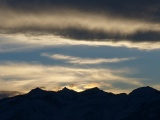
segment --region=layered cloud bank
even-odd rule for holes
[[[160,26],[159,22],[160,6],[160,2],[158,1],[136,1],[129,0],[129,1],[124,0],[122,1],[114,0],[116,1],[92,0],[82,1],[78,0],[74,1],[59,0],[46,0],[45,2],[41,0],[29,0],[31,1],[23,0],[15,0],[17,1],[9,0],[2,0],[1,3],[0,12],[2,15],[0,18],[1,19],[0,28],[0,32],[9,34],[12,33],[22,33],[32,35],[47,34],[58,35],[62,37],[71,39],[76,40],[99,41],[121,41],[144,42],[160,42]]]

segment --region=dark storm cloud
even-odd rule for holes
[[[160,32],[154,31],[139,31],[133,35],[129,36],[127,36],[127,39],[129,39],[136,42],[151,41],[156,41],[154,42],[159,41],[160,41]]]
[[[2,14],[1,18],[0,28],[0,32],[9,34],[12,33],[28,33],[33,35],[38,34],[50,34],[59,35],[66,38],[81,40],[97,40],[101,41],[108,40],[116,41],[127,40],[135,42],[148,41],[154,42],[155,41],[160,41],[160,1],[158,0],[151,1],[147,0],[94,0],[41,0],[0,0],[0,14]]]
[[[2,32],[7,34],[10,33],[10,34],[17,33],[23,33],[27,35],[28,36],[33,35],[41,35],[50,34],[59,35],[65,38],[67,38],[77,40],[95,41],[113,41],[117,42],[123,40],[128,40],[134,42],[159,42],[160,40],[160,32],[154,31],[137,31],[136,33],[129,35],[123,35],[119,34],[107,33],[103,31],[97,30],[88,30],[84,28],[75,28],[55,29],[46,29],[28,28],[19,28],[21,29],[11,30],[11,29],[4,32]]]
[[[8,6],[14,9],[18,9],[23,10],[21,9],[28,11],[37,10],[41,10],[43,11],[45,9],[57,7],[61,7],[75,8],[81,10],[85,10],[97,12],[108,12],[108,11],[114,14],[131,17],[139,17],[143,18],[143,17],[154,20],[158,20],[159,22],[160,14],[160,1],[158,0],[135,0],[84,0],[86,1],[80,0],[1,0],[1,4]]]
[[[123,35],[116,33],[118,34],[109,33],[103,32],[105,31],[95,30],[88,30],[81,28],[82,29],[78,28],[66,28],[68,29],[58,30],[53,30],[52,33],[54,32],[56,34],[61,35],[67,38],[81,40],[86,40],[91,41],[89,40],[96,41],[98,40],[103,41],[114,41],[129,40],[133,42],[142,42],[149,41],[147,42],[151,41],[156,42],[160,41],[160,32],[154,31],[137,31],[136,33],[129,35]]]

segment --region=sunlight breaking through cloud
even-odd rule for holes
[[[48,66],[36,64],[20,63],[11,63],[9,62],[7,63],[0,64],[0,69],[1,73],[0,76],[0,80],[1,90],[10,90],[27,91],[35,87],[46,87],[46,89],[54,90],[58,90],[60,88],[64,86],[68,86],[78,91],[81,91],[92,86],[103,87],[105,91],[106,90],[111,90],[118,89],[114,87],[114,82],[120,82],[128,84],[139,87],[143,85],[140,78],[131,78],[127,77],[127,74],[134,72],[130,69],[121,69],[101,68],[96,69],[94,68],[72,67],[54,66]]]

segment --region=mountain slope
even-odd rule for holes
[[[17,96],[0,100],[0,120],[136,120],[143,120],[141,119],[150,120],[160,120],[160,92],[150,87],[143,87],[132,91],[130,94],[117,94],[107,93],[97,88],[90,89],[82,92],[78,93],[72,90],[65,88],[63,90],[56,92],[42,90],[38,88],[31,90],[28,94],[22,95]]]

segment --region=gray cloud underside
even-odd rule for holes
[[[21,94],[20,92],[12,91],[0,91],[0,99],[1,99],[5,98],[10,97]]]
[[[51,29],[35,28],[23,28],[13,29],[5,30],[1,31],[1,33],[6,34],[11,34],[22,33],[27,35],[28,36],[32,35],[35,36],[39,35],[52,34],[64,37],[64,38],[68,38],[76,40],[96,41],[116,41],[114,42],[120,41],[124,41],[141,42],[159,42],[160,40],[160,32],[156,31],[137,31],[136,33],[129,35],[123,35],[116,33],[118,34],[107,33],[103,31],[97,30],[88,30],[84,28],[76,28],[75,26],[75,28],[55,29],[56,28]]]
[[[160,1],[158,0],[151,1],[149,0],[140,0],[142,1],[136,0],[120,0],[122,1],[116,0],[84,0],[86,1],[78,0],[36,0],[1,0],[1,5],[10,7],[10,8],[19,10],[32,11],[37,11],[41,10],[43,11],[45,9],[57,7],[65,7],[77,9],[85,11],[103,12],[107,12],[108,11],[113,14],[128,17],[146,18],[149,20],[159,21],[160,16],[160,9],[159,11],[160,5]]]
[[[52,34],[61,36],[67,38],[79,40],[102,41],[119,41],[126,40],[136,42],[142,42],[147,41],[149,42],[160,41],[160,2],[157,0],[153,1],[141,0],[142,1],[134,0],[121,0],[123,1],[115,0],[111,1],[107,0],[86,0],[84,1],[78,0],[20,0],[0,0],[0,12],[2,15],[0,18],[1,19],[0,28],[0,32],[8,34],[15,33],[21,33],[33,35],[42,34]]]

